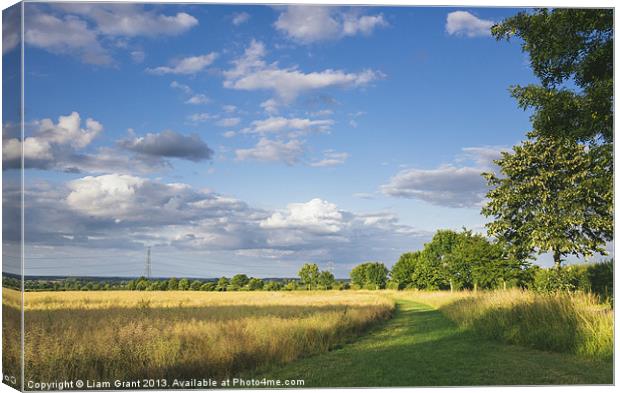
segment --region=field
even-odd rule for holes
[[[540,295],[515,290],[488,292],[350,291],[248,292],[38,292],[25,294],[26,344],[26,380],[41,381],[77,378],[102,381],[160,378],[173,379],[245,377],[280,379],[305,379],[305,386],[447,386],[517,384],[612,384],[613,310],[589,295]],[[4,312],[17,314],[18,292],[4,289]],[[4,363],[18,359],[18,347],[5,347]],[[5,317],[5,328],[14,327],[17,320]],[[6,345],[19,337],[10,335],[4,339]]]
[[[304,292],[282,293],[260,292],[214,293],[188,292],[120,292],[69,292],[27,293],[25,300],[25,370],[25,380],[46,381],[59,379],[126,380],[138,378],[189,378],[200,377],[223,378],[264,365],[283,363],[329,350],[358,336],[374,323],[389,318],[394,308],[394,302],[382,294],[369,292]]]

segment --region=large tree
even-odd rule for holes
[[[603,146],[600,154],[592,154],[588,147],[567,137],[547,136],[530,133],[527,140],[514,148],[512,153],[502,152],[502,158],[496,161],[502,174],[485,173],[491,189],[487,195],[489,201],[482,210],[483,214],[492,217],[493,221],[487,224],[488,233],[511,246],[518,254],[525,255],[552,252],[556,267],[560,265],[564,255],[589,256],[596,252],[605,253],[605,243],[613,238],[613,191],[606,179],[611,167],[611,148]]]
[[[541,81],[541,85],[513,86],[512,93],[522,108],[534,108],[532,118],[533,128],[543,135],[566,137],[583,142],[613,142],[613,9],[581,9],[557,8],[552,10],[542,9],[521,12],[505,20],[492,28],[493,35],[498,39],[509,39],[514,36],[521,38],[523,51],[528,53],[532,70]]]

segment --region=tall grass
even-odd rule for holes
[[[276,363],[286,363],[298,358],[326,351],[349,340],[362,333],[372,324],[388,318],[394,309],[393,301],[382,294],[367,292],[301,292],[293,293],[247,292],[243,293],[181,292],[75,292],[29,293],[25,294],[25,380],[89,379],[106,380],[145,378],[222,378]]]
[[[592,295],[583,293],[573,293],[542,294],[514,289],[509,291],[471,292],[430,292],[414,291],[408,292],[405,296],[426,303],[438,309],[462,328],[471,330],[485,337],[508,343],[545,350],[571,353],[598,358],[610,358],[613,354],[613,310],[609,305],[599,303],[598,298]]]

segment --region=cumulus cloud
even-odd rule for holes
[[[306,73],[296,67],[280,68],[277,63],[267,64],[263,59],[266,53],[264,44],[253,39],[246,49],[243,56],[233,61],[233,68],[224,71],[224,87],[232,89],[253,91],[258,90],[274,91],[281,102],[287,103],[291,102],[299,95],[303,93],[331,87],[359,87],[366,86],[372,82],[385,76],[380,72],[368,69],[357,73],[348,73],[344,71],[328,69],[323,71]],[[271,101],[268,106],[273,109],[275,102]]]
[[[280,161],[290,165],[296,164],[304,153],[304,145],[301,141],[294,139],[287,142],[265,138],[261,138],[254,147],[246,149],[238,149],[235,151],[236,159],[241,161],[248,160],[253,160],[267,162],[276,162]]]
[[[187,135],[180,134],[171,130],[167,130],[160,133],[149,133],[143,136],[120,140],[117,145],[127,150],[143,155],[161,158],[176,158],[185,159],[196,162],[210,159],[214,153],[208,146],[197,134]]]
[[[472,161],[473,166],[457,166],[453,164],[445,165],[432,169],[409,168],[401,171],[391,178],[389,182],[380,188],[383,193],[390,196],[404,198],[422,200],[432,204],[457,208],[470,207],[480,207],[488,190],[485,180],[480,173],[495,169],[492,160],[499,158],[502,151],[507,149],[500,147],[475,147],[473,148],[464,148],[462,157],[457,158],[457,162]]]
[[[267,210],[254,208],[236,198],[219,194],[210,190],[200,190],[183,183],[168,183],[137,176],[111,173],[99,176],[86,176],[64,183],[34,182],[26,189],[25,200],[30,209],[26,219],[30,247],[46,247],[45,255],[51,256],[81,248],[84,255],[97,255],[95,249],[118,250],[124,255],[131,250],[143,251],[146,244],[157,247],[160,251],[166,249],[176,253],[208,250],[227,262],[227,266],[239,267],[246,272],[256,270],[243,268],[246,264],[274,269],[265,274],[282,274],[278,267],[272,264],[262,265],[261,260],[287,262],[297,269],[300,262],[311,259],[317,262],[337,261],[345,273],[355,263],[368,258],[392,262],[404,250],[421,245],[428,235],[398,222],[398,218],[390,212],[353,213],[341,209],[331,202],[316,197],[306,202],[288,204],[283,209]],[[10,203],[18,203],[18,185],[14,190],[8,185],[3,189],[8,211],[20,211]],[[210,264],[201,257],[192,262],[193,271],[202,274],[210,274]],[[18,241],[18,232],[9,230],[4,233],[5,242]]]
[[[315,167],[325,167],[336,166],[344,164],[349,157],[349,153],[343,152],[336,152],[332,150],[328,150],[324,152],[323,159],[316,161],[310,163],[310,166]]]
[[[194,56],[174,60],[170,66],[161,66],[153,68],[148,68],[145,70],[149,73],[157,75],[172,74],[179,74],[186,75],[195,74],[203,70],[208,66],[212,64],[218,56],[217,52],[212,52],[204,55]]]
[[[182,34],[198,24],[198,20],[189,14],[182,12],[172,15],[166,15],[153,10],[147,10],[143,5],[129,4],[108,4],[60,3],[45,7],[34,5],[28,5],[28,12],[26,12],[25,37],[26,44],[43,49],[55,54],[64,54],[74,56],[89,64],[110,65],[114,63],[109,48],[103,46],[116,39],[125,39],[137,37],[155,37],[165,35],[172,36]],[[134,50],[130,53],[134,61],[141,62],[144,58],[144,51]],[[124,47],[130,47],[125,43]]]
[[[370,35],[376,28],[389,26],[382,14],[370,15],[360,15],[354,11],[346,12],[337,7],[292,5],[286,7],[280,14],[274,25],[276,29],[283,33],[290,39],[299,43],[306,44],[323,41],[334,40],[349,36],[361,35]]]
[[[339,232],[346,224],[343,220],[343,213],[339,211],[336,205],[320,199],[316,198],[306,203],[294,203],[287,205],[286,211],[280,212],[276,212],[268,218],[261,222],[260,226],[264,228],[277,229],[302,229],[318,233],[332,233]]]
[[[246,22],[250,19],[250,15],[246,12],[239,12],[241,13],[237,13],[233,14],[232,21],[233,25],[238,26]]]
[[[50,118],[33,122],[29,127],[33,129],[33,136],[26,137],[23,143],[24,164],[26,168],[38,168],[45,169],[62,163],[61,156],[69,155],[79,148],[83,148],[90,144],[96,136],[100,134],[103,129],[102,124],[93,119],[87,117],[83,128],[80,115],[76,111],[66,116],[60,116],[55,124]],[[18,138],[10,138],[3,141],[3,164],[5,168],[17,168],[21,166],[22,143]],[[58,158],[61,163],[54,162]]]
[[[472,14],[466,11],[454,11],[447,15],[445,28],[447,33],[450,35],[462,36],[471,37],[469,38],[484,36],[490,36],[491,33],[490,28],[496,23],[492,21],[479,18]]]

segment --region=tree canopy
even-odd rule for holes
[[[575,141],[591,142],[601,139],[607,143],[613,140],[613,9],[581,9],[557,8],[552,10],[538,9],[533,12],[523,11],[492,27],[492,34],[498,39],[509,39],[515,36],[522,39],[522,50],[528,53],[532,69],[542,85],[512,86],[512,93],[522,108],[533,108],[532,127],[543,135],[569,137]]]
[[[485,174],[491,190],[486,194],[489,200],[481,212],[495,220],[487,224],[489,235],[496,237],[510,246],[520,254],[525,254],[553,252],[555,265],[560,266],[563,255],[589,256],[596,252],[605,253],[605,242],[613,239],[613,191],[605,179],[611,163],[611,149],[594,154],[584,145],[567,138],[545,136],[529,133],[529,139],[514,148],[512,153],[503,152],[501,159],[496,161],[503,177],[489,172]]]

